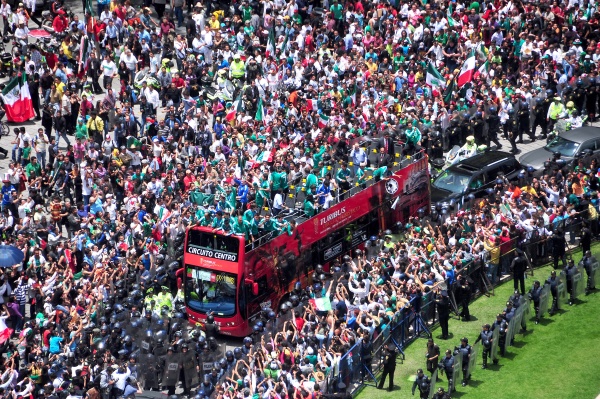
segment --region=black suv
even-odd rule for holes
[[[434,209],[444,207],[454,210],[462,208],[469,199],[469,195],[473,194],[476,198],[486,196],[488,188],[493,188],[499,175],[503,175],[510,180],[517,176],[522,167],[512,154],[500,151],[492,151],[471,157],[456,164],[443,171],[431,184],[431,204]]]

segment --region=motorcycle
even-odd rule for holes
[[[469,150],[466,148],[455,145],[448,153],[445,158],[445,164],[443,169],[446,169],[460,162],[473,156],[478,152],[476,146],[473,150]]]

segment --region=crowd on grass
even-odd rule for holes
[[[151,381],[147,363],[136,367],[143,355],[138,338],[120,320],[137,321],[136,326],[165,331],[175,353],[196,349],[200,386],[183,377],[184,393],[223,398],[311,398],[345,390],[345,380],[331,388],[327,376],[337,374],[341,357],[356,343],[372,343],[400,309],[410,306],[419,311],[420,298],[436,285],[459,286],[466,301],[478,287],[458,278],[465,264],[481,262],[491,282],[510,272],[514,248],[524,249],[530,258],[552,256],[557,266],[573,244],[585,246],[598,231],[598,164],[584,160],[573,165],[550,162],[542,176],[535,178],[526,170],[513,182],[501,176],[487,198],[474,200],[466,211],[440,207],[426,217],[413,217],[404,225],[400,241],[383,232],[321,274],[312,287],[299,287],[284,308],[264,312],[245,344],[201,370],[202,356],[220,352],[213,335],[191,337],[170,328],[181,318],[182,295],[165,269],[174,258],[166,248],[189,226],[199,224],[252,240],[265,234],[292,233],[296,225],[278,216],[286,210],[291,181],[306,181],[303,212],[312,217],[371,172],[379,180],[396,160],[423,147],[433,159],[472,135],[476,144],[500,147],[496,137],[503,133],[517,145],[524,134],[546,136],[559,119],[584,110],[591,121],[597,113],[598,12],[590,1],[520,2],[385,2],[337,1],[192,2],[156,0],[142,4],[102,0],[85,7],[86,15],[76,15],[58,0],[51,4],[53,40],[35,42],[27,36],[35,17],[34,2],[11,4],[2,0],[3,36],[14,36],[16,44],[7,67],[11,77],[26,73],[34,108],[43,128],[16,127],[10,165],[2,179],[1,240],[24,251],[24,262],[0,271],[2,354],[0,397],[128,399],[146,387],[175,393],[173,381],[162,382],[166,355],[156,356],[156,381]],[[333,311],[319,311],[307,300],[330,296]],[[376,142],[376,160],[360,145],[354,138]],[[125,285],[132,276],[144,282]]]

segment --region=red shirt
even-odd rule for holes
[[[60,33],[67,29],[68,23],[68,21],[60,15],[58,15],[54,18],[52,26],[55,32]]]

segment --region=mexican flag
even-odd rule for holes
[[[448,26],[452,28],[453,27],[458,26],[462,26],[462,25],[461,21],[458,21],[454,19],[451,15],[452,15],[452,10],[450,7],[447,11],[447,16]]]
[[[92,45],[85,34],[81,39],[80,45],[79,64],[79,71],[87,69],[90,54],[92,50]]]
[[[435,89],[440,87],[444,88],[446,86],[446,82],[442,76],[432,63],[429,63],[426,73],[426,83]]]
[[[453,79],[448,86],[445,91],[443,95],[443,99],[446,106],[450,103],[453,97],[454,93],[457,89],[456,83],[456,79]]]
[[[4,104],[4,108],[8,122],[24,122],[34,118],[35,114],[34,113],[31,96],[25,72],[23,74],[12,79],[2,91],[2,97]]]
[[[310,100],[306,100],[306,106],[308,111],[318,111],[318,100],[308,99]]]
[[[228,122],[232,122],[235,118],[237,114],[238,113],[244,111],[243,103],[240,95],[234,102],[228,113],[226,115],[225,120]]]
[[[478,78],[480,76],[487,77],[489,73],[490,67],[489,61],[486,61],[481,65],[475,73],[474,76],[474,78]]]
[[[273,20],[273,24],[269,30],[269,33],[267,45],[265,54],[267,58],[269,57],[276,58],[276,44],[275,37],[274,22]]]
[[[458,76],[457,81],[458,87],[460,88],[466,84],[471,82],[473,79],[476,67],[476,59],[475,52],[476,51],[472,50],[463,64]]]
[[[265,115],[264,111],[262,97],[259,101],[257,108],[256,114],[255,116],[255,120],[261,122],[265,123]]]
[[[320,298],[310,299],[309,301],[313,308],[317,310],[318,311],[328,311],[332,310],[331,302],[330,301],[328,297],[324,297],[326,298]]]
[[[320,115],[319,116],[318,127],[320,128],[324,128],[328,125],[329,119],[329,117],[323,114],[322,114]]]
[[[484,43],[482,42],[476,46],[477,55],[479,59],[483,61],[487,59],[489,52]]]

